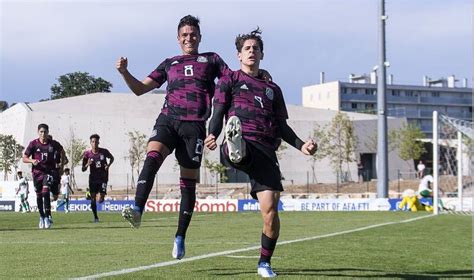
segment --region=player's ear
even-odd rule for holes
[[[242,56],[241,52],[237,52],[237,56],[240,62],[242,61]]]

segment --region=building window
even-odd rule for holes
[[[376,91],[375,89],[365,89],[365,94],[368,95],[375,95]]]
[[[405,94],[405,96],[409,97],[413,97],[414,95],[413,91],[406,91]]]
[[[431,96],[432,94],[432,97],[440,97],[440,93],[438,92],[432,92]]]
[[[353,94],[357,94],[357,89],[355,88],[351,88],[351,93]]]
[[[365,108],[368,109],[374,109],[374,104],[372,103],[367,103],[366,105],[365,103]]]
[[[341,90],[342,94],[347,94],[347,88],[342,88]]]
[[[357,103],[351,103],[351,108],[353,109],[357,109]]]
[[[392,96],[400,96],[400,91],[398,90],[392,90]]]

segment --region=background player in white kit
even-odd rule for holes
[[[62,202],[58,204],[58,208],[63,205],[65,205],[64,210],[65,208],[65,213],[69,213],[69,193],[75,194],[73,190],[72,190],[70,182],[71,182],[70,177],[70,170],[71,169],[67,168],[65,170],[64,168],[64,173],[61,177],[61,182],[60,180],[61,186]]]
[[[27,178],[22,176],[22,171],[18,171],[17,174],[19,182],[19,185],[17,190],[16,195],[20,195],[21,202],[20,203],[20,212],[26,213],[27,212],[31,212],[31,210],[28,201],[29,187]]]

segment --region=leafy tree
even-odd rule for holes
[[[85,141],[81,139],[76,138],[75,134],[73,129],[71,127],[70,131],[70,135],[68,140],[66,140],[65,149],[66,155],[69,159],[70,171],[71,184],[74,189],[77,189],[77,184],[75,178],[75,167],[81,164],[82,158],[83,158],[83,154],[87,147],[87,145]]]
[[[54,84],[51,88],[51,99],[58,99],[62,98],[75,96],[88,94],[98,92],[110,92],[110,88],[113,87],[111,83],[101,78],[97,78],[93,76],[86,72],[75,72],[62,75],[57,79],[59,84]]]
[[[146,135],[135,130],[135,131],[126,133],[128,134],[130,145],[128,152],[128,157],[130,161],[131,170],[132,178],[131,177],[132,185],[132,189],[135,183],[134,177],[134,172],[136,172],[138,179],[141,166],[145,159],[147,146]]]
[[[373,134],[372,134],[366,138],[365,144],[368,150],[376,153],[377,152],[378,142],[378,138],[377,140],[378,135],[378,131],[374,130]],[[396,141],[397,134],[395,130],[390,130],[389,128],[388,135],[388,152],[390,152],[394,151],[397,147],[397,139]]]
[[[423,142],[418,140],[427,137],[418,126],[414,124],[409,123],[404,125],[394,132],[395,144],[398,149],[398,156],[406,162],[411,170],[414,164],[410,164],[409,160],[413,160],[418,159],[426,152]]]
[[[322,127],[316,124],[313,130],[313,134],[312,138],[314,139],[318,146],[318,148],[317,152],[310,157],[309,160],[311,163],[312,177],[312,181],[313,183],[317,182],[317,179],[315,169],[316,162],[319,161],[327,156],[328,150],[330,148],[328,144],[326,131],[327,129],[327,125]]]
[[[204,167],[208,169],[213,177],[215,176],[217,180],[223,183],[227,182],[228,178],[226,175],[226,172],[229,168],[224,165],[220,163],[215,161],[211,161],[206,158],[205,160],[204,158]]]
[[[325,153],[329,158],[334,171],[341,176],[343,175],[342,171],[342,167],[345,162],[348,166],[350,162],[355,162],[355,151],[357,144],[357,138],[354,132],[353,124],[346,114],[339,112],[332,120],[328,128],[325,141],[328,146]],[[349,180],[349,178],[345,178],[345,180]]]
[[[11,169],[14,168],[15,174],[16,174],[18,167],[18,163],[22,156],[22,152],[24,147],[17,143],[13,136],[14,135],[6,135],[0,134],[0,168],[4,173],[4,181],[8,180],[8,173],[11,173]]]
[[[277,159],[280,160],[282,159],[286,149],[288,148],[287,144],[284,142],[282,142],[279,146],[276,152]]]
[[[0,112],[2,112],[9,108],[8,102],[6,101],[0,100]]]

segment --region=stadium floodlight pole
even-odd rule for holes
[[[438,134],[439,136],[438,127],[438,113],[437,111],[433,111],[433,176],[434,178],[433,183],[433,213],[437,216],[439,212],[438,207],[438,197],[439,175],[439,149]]]
[[[389,64],[386,62],[385,33],[385,25],[387,18],[385,14],[385,0],[380,0],[379,29],[379,61],[377,83],[377,107],[378,123],[377,130],[378,128],[377,151],[377,198],[388,198],[388,170],[387,127],[386,102],[385,96],[386,90],[386,66]]]

